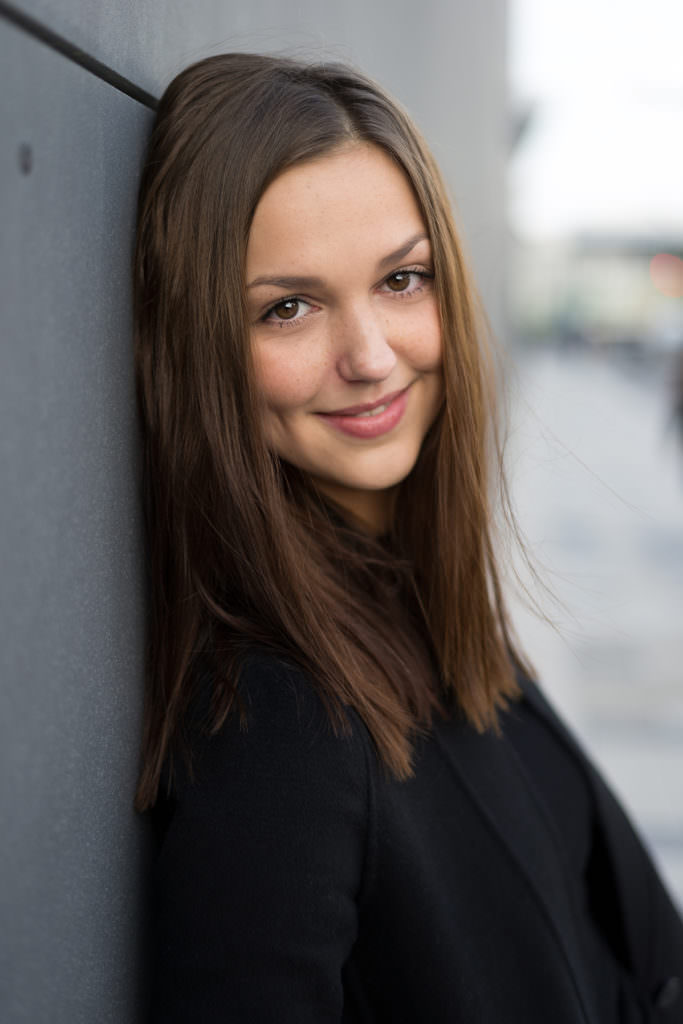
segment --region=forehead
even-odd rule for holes
[[[355,251],[358,257],[380,255],[395,248],[410,235],[425,231],[425,225],[411,185],[404,171],[382,150],[374,145],[355,143],[319,158],[292,167],[276,178],[264,192],[254,214],[247,249],[247,269],[249,274],[275,268],[282,258],[288,259],[288,265],[318,263]]]

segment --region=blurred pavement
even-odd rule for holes
[[[671,417],[671,372],[663,357],[649,362],[642,356],[588,350],[520,349],[514,357],[507,464],[520,525],[543,578],[559,602],[552,603],[536,588],[531,588],[558,631],[543,623],[517,600],[511,602],[518,633],[548,695],[565,716],[621,798],[658,863],[679,905],[683,908],[683,455]]]

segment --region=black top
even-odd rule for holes
[[[605,861],[596,824],[596,807],[584,773],[565,747],[557,743],[527,701],[523,700],[504,717],[504,733],[522,764],[530,789],[538,799],[539,808],[554,836],[558,859],[564,862],[577,924],[577,933],[581,954],[588,966],[588,976],[601,1022],[619,1022],[619,971],[615,951],[610,945],[610,939],[618,923],[605,918],[599,911],[602,906],[601,891],[613,884],[604,869]]]
[[[683,974],[683,927],[646,854],[607,788],[531,684],[525,683],[526,696],[503,721],[503,736],[479,734],[461,720],[436,721],[431,735],[416,742],[415,777],[402,784],[386,777],[364,723],[351,711],[352,736],[335,738],[322,703],[303,674],[265,654],[252,658],[240,685],[250,721],[246,734],[231,717],[217,736],[198,744],[195,782],[179,777],[172,796],[159,807],[160,846],[155,868],[153,1022],[320,1024],[327,1022],[414,1024],[630,1024],[681,1020],[675,976]]]

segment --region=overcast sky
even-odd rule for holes
[[[509,76],[514,102],[534,105],[533,119],[513,158],[510,170],[510,217],[513,228],[523,237],[554,238],[585,230],[683,236],[683,0],[574,0],[570,5],[543,0],[510,0]]]

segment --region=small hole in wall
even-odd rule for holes
[[[20,171],[23,175],[27,175],[31,173],[33,166],[33,151],[31,146],[27,143],[21,143],[18,152],[18,159]]]

